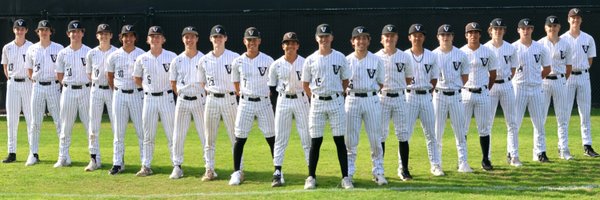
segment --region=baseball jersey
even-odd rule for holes
[[[376,91],[380,90],[379,84],[383,84],[384,80],[384,71],[383,62],[381,59],[370,52],[367,52],[366,58],[358,59],[355,52],[353,52],[346,57],[348,63],[348,67],[351,72],[351,75],[349,79],[348,92],[355,92],[360,93]]]
[[[412,73],[413,69],[410,60],[410,56],[397,48],[395,53],[391,55],[386,54],[383,49],[375,53],[383,62],[385,71],[383,87],[381,90],[387,92],[395,92],[406,89],[406,78],[411,78],[413,77]]]
[[[462,79],[462,75],[469,74],[468,62],[466,54],[457,48],[453,46],[449,52],[443,52],[440,47],[437,48],[432,52],[437,55],[437,63],[439,67],[440,76],[436,85],[436,89],[445,90],[458,90],[462,88],[463,84]]]
[[[465,84],[465,87],[470,88],[480,88],[489,84],[489,71],[496,70],[496,56],[494,52],[481,44],[478,49],[474,50],[471,49],[466,45],[460,49],[467,55],[467,63],[466,63],[469,68],[469,73],[468,80]]]
[[[198,70],[198,66],[200,58],[205,55],[202,52],[198,51],[196,55],[192,58],[188,57],[185,52],[180,54],[174,59],[172,61],[170,65],[171,69],[169,72],[169,81],[177,81],[177,95],[189,95],[194,96],[204,92],[204,90],[200,84],[200,80]]]
[[[27,49],[33,44],[29,41],[25,40],[24,44],[19,47],[14,40],[10,42],[3,47],[2,52],[1,64],[7,65],[8,70],[8,77],[15,78],[26,78],[28,77],[26,69],[26,55]]]
[[[571,47],[572,53],[572,71],[582,71],[590,68],[590,63],[588,62],[588,58],[596,57],[596,51],[595,42],[593,38],[588,34],[582,31],[581,30],[579,36],[575,39],[568,31],[562,35],[561,34],[561,39],[565,39]]]
[[[312,93],[321,96],[330,96],[338,93],[342,93],[343,89],[341,80],[346,80],[350,78],[351,72],[348,68],[347,61],[344,55],[337,51],[332,49],[331,53],[327,55],[321,55],[318,50],[306,58],[303,66],[302,79],[303,82],[308,82]]]
[[[419,56],[415,56],[409,48],[404,52],[413,58],[411,60],[411,64],[413,67],[413,80],[411,84],[407,86],[407,89],[418,90],[429,90],[433,88],[431,81],[433,79],[438,79],[439,75],[439,68],[437,64],[437,56],[427,49],[424,49],[423,53]]]
[[[55,73],[64,73],[63,80],[62,79],[63,84],[74,85],[82,85],[90,82],[89,78],[86,72],[86,55],[90,49],[87,45],[82,45],[77,51],[68,46],[63,49],[58,53],[56,66]]]
[[[171,89],[170,85],[169,76],[169,71],[171,62],[177,55],[170,51],[163,49],[162,50],[161,54],[156,57],[151,54],[150,50],[143,54],[138,57],[137,58],[134,64],[134,70],[132,75],[135,77],[141,77],[142,81],[143,91],[151,93],[163,92]]]
[[[232,68],[231,65],[234,59],[240,56],[240,55],[236,53],[229,50],[225,50],[223,54],[219,57],[215,57],[212,51],[201,57],[198,63],[199,65],[199,70],[198,70],[200,81],[201,83],[205,83],[205,89],[210,92],[215,93],[225,93],[235,91],[234,85],[233,85],[231,77]]]
[[[129,90],[137,88],[132,75],[136,58],[145,52],[141,49],[136,47],[134,50],[128,53],[121,48],[116,50],[108,56],[107,61],[107,67],[106,71],[109,72],[114,73],[114,78],[113,83],[115,87],[120,89]]]
[[[302,69],[305,59],[301,56],[299,54],[293,63],[289,63],[283,56],[273,62],[269,70],[269,86],[276,86],[276,90],[280,93],[289,94],[295,94],[299,92],[303,92],[303,84],[301,80]]]
[[[516,68],[518,64],[516,61],[516,50],[514,46],[504,40],[503,43],[498,49],[493,44],[491,40],[484,44],[484,45],[494,52],[496,56],[496,80],[502,80],[507,78],[512,77],[512,68]]]
[[[59,51],[63,49],[63,46],[52,41],[48,47],[42,47],[40,42],[37,43],[33,44],[28,48],[26,55],[26,63],[25,67],[28,69],[32,69],[32,79],[39,82],[46,82],[53,81],[57,79],[55,69],[55,65]]]
[[[105,51],[100,50],[99,46],[94,48],[87,53],[86,58],[86,73],[91,74],[92,82],[101,85],[108,85],[108,81],[106,75],[106,71],[107,59],[108,55],[118,49],[111,45],[109,49]]]
[[[538,41],[538,42],[545,47],[548,51],[549,55],[551,58],[551,75],[564,74],[566,73],[566,65],[571,65],[572,63],[571,48],[567,42],[563,39],[560,39],[555,45],[546,37],[544,37]]]
[[[531,45],[528,47],[523,44],[518,40],[512,44],[516,48],[517,54],[517,59],[516,61],[518,65],[514,76],[513,83],[517,85],[530,86],[542,86],[542,76],[541,78],[542,67],[546,66],[550,66],[551,60],[548,52],[545,47],[544,47],[536,41],[532,41]]]
[[[261,52],[254,58],[250,58],[245,53],[233,60],[232,65],[232,69],[231,82],[240,82],[240,92],[242,95],[253,96],[259,96],[264,97],[269,96],[270,91],[268,86],[268,74],[269,68],[273,62],[273,59],[269,56]]]

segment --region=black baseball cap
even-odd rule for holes
[[[216,25],[211,28],[210,36],[220,35],[227,36],[227,34],[223,26],[221,25]]]
[[[315,35],[319,36],[326,35],[332,35],[333,33],[329,24],[321,24],[317,26]]]
[[[52,26],[48,20],[42,20],[38,22],[38,27],[37,25],[36,31],[43,28],[47,28],[51,30],[53,32],[54,32]]]
[[[523,18],[525,19],[521,19],[518,23],[518,28],[530,27],[534,27],[530,19],[528,18]]]
[[[506,28],[506,26],[502,18],[497,18],[493,19],[490,23],[490,27],[499,27]]]
[[[388,24],[383,27],[382,32],[381,34],[383,35],[385,34],[394,33],[398,34],[398,31],[396,26],[392,24]]]
[[[102,23],[104,24],[100,24],[97,26],[97,30],[96,33],[107,32],[111,33],[112,32],[111,27],[107,24]]]
[[[454,34],[453,27],[451,25],[447,24],[444,24],[442,25],[438,28],[437,33],[438,35],[443,34],[452,34],[452,35]]]
[[[73,20],[68,23],[67,32],[72,32],[70,31],[78,30],[85,31],[85,28],[84,30],[83,26],[79,20]]]
[[[163,31],[161,27],[159,26],[151,26],[148,31],[148,36],[155,35],[163,35]]]
[[[246,29],[244,33],[244,39],[251,38],[256,38],[260,39],[261,38],[261,34],[257,28],[255,27],[250,27]]]
[[[352,38],[360,36],[370,36],[370,35],[367,28],[363,26],[358,26],[354,28],[352,32]]]
[[[287,41],[292,41],[299,42],[297,35],[295,32],[288,32],[283,35],[282,43],[289,42]]]
[[[27,28],[27,25],[25,20],[23,19],[19,19],[15,20],[13,24],[13,28],[21,27],[26,28]]]
[[[465,32],[476,31],[481,32],[482,30],[480,25],[476,22],[472,22],[468,23],[465,27]]]
[[[545,25],[560,25],[559,20],[556,16],[550,15],[552,16],[548,16],[545,21]]]
[[[581,10],[578,8],[573,8],[569,10],[568,17],[577,16],[581,16]]]
[[[408,34],[409,35],[413,34],[414,33],[421,33],[425,35],[426,35],[426,33],[424,29],[424,26],[422,24],[416,23],[417,24],[412,24],[409,29]]]
[[[133,25],[126,24],[128,25],[123,25],[121,29],[120,35],[131,33],[134,33],[132,34],[136,35],[135,28]]]
[[[184,28],[182,32],[182,36],[184,36],[186,34],[193,34],[197,36],[199,35],[196,28],[193,26],[188,26]]]

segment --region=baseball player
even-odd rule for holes
[[[295,32],[289,32],[284,34],[282,41],[282,47],[284,55],[272,63],[269,70],[269,86],[275,86],[279,95],[277,102],[277,108],[275,112],[275,136],[274,157],[273,161],[275,169],[273,176],[272,185],[274,187],[282,186],[284,182],[282,167],[285,150],[289,140],[292,122],[292,115],[296,121],[296,126],[299,134],[307,165],[309,156],[310,146],[310,136],[308,132],[308,115],[309,105],[308,98],[303,91],[303,85],[301,79],[302,67],[304,63],[304,58],[297,54],[299,47],[299,41]]]
[[[531,38],[534,28],[533,24],[530,19],[524,18],[519,21],[518,26],[518,31],[520,39],[511,44],[516,48],[517,60],[516,64],[518,65],[514,76],[513,83],[515,90],[515,98],[516,96],[515,108],[517,127],[517,133],[522,123],[526,107],[528,108],[534,128],[534,137],[533,160],[541,162],[549,162],[546,154],[545,135],[545,130],[544,126],[546,118],[544,111],[544,107],[545,95],[542,88],[542,79],[546,77],[550,72],[551,59],[549,54],[545,47]],[[512,145],[509,145],[509,151],[511,156],[515,157],[519,157],[518,146],[518,139],[515,139]]]
[[[147,42],[150,46],[150,50],[143,54],[138,56],[134,64],[133,76],[137,87],[143,87],[144,93],[144,99],[142,115],[143,133],[144,131],[142,162],[142,166],[135,176],[142,177],[153,174],[151,168],[151,164],[153,157],[157,123],[159,116],[162,123],[167,140],[170,157],[168,158],[173,158],[173,153],[172,138],[175,106],[173,90],[171,90],[169,80],[169,73],[171,61],[177,56],[175,53],[164,49],[162,47],[166,40],[163,34],[163,29],[159,26],[151,26],[148,31]]]
[[[384,77],[384,70],[383,61],[378,57],[368,51],[371,39],[370,35],[367,28],[363,26],[356,26],[352,32],[351,43],[355,51],[346,57],[348,66],[351,74],[346,92],[348,96],[345,100],[345,107],[348,130],[346,141],[348,156],[348,173],[351,180],[356,170],[355,164],[358,151],[358,144],[362,122],[364,122],[371,149],[372,171],[373,179],[377,185],[383,185],[387,184],[384,174],[380,124],[381,120],[381,107],[380,100],[376,93],[383,87]]]
[[[21,19],[16,19],[13,24],[13,32],[15,35],[15,39],[7,44],[2,49],[2,58],[1,62],[4,69],[4,74],[7,78],[6,105],[8,142],[8,154],[6,158],[1,161],[4,163],[16,162],[17,136],[20,118],[20,113],[23,112],[28,131],[29,132],[31,120],[31,90],[32,82],[27,76],[25,65],[26,61],[25,60],[27,50],[32,44],[30,41],[26,40],[25,36],[28,30],[25,20]],[[29,156],[34,160],[33,155]]]
[[[28,136],[30,148],[30,154],[25,165],[30,166],[39,162],[38,148],[41,125],[43,121],[43,115],[47,107],[53,119],[56,129],[58,138],[60,135],[61,126],[60,121],[60,107],[59,107],[61,87],[57,78],[55,70],[55,66],[58,52],[63,49],[62,45],[52,42],[50,38],[54,31],[48,20],[41,20],[38,24],[36,31],[41,41],[31,45],[27,50],[25,66],[27,70],[29,78],[35,82],[33,85],[31,100],[32,121]]]
[[[485,46],[481,45],[480,40],[482,28],[477,22],[471,22],[466,25],[465,30],[465,36],[468,43],[460,49],[467,55],[468,79],[463,88],[462,95],[462,101],[465,108],[465,118],[464,125],[465,131],[468,131],[472,116],[474,115],[479,135],[479,139],[482,152],[482,163],[481,165],[484,170],[488,171],[493,169],[489,156],[490,148],[490,137],[491,132],[489,124],[491,116],[489,110],[490,104],[489,89],[491,89],[496,78],[496,57],[495,53]]]
[[[271,104],[268,83],[269,76],[268,75],[269,68],[273,61],[271,57],[259,51],[259,46],[261,43],[261,35],[258,29],[254,27],[250,27],[245,30],[243,42],[246,47],[247,51],[232,62],[232,70],[231,79],[234,85],[236,92],[241,96],[239,108],[236,115],[235,127],[234,162],[234,170],[228,185],[239,185],[244,179],[244,174],[240,167],[244,147],[248,134],[252,127],[252,123],[256,116],[259,128],[263,133],[271,151],[271,155],[273,156],[274,145],[275,141],[274,126],[274,115]]]
[[[515,115],[514,111],[515,101],[514,90],[511,81],[514,74],[517,63],[516,62],[516,50],[511,44],[503,40],[506,30],[506,26],[503,19],[499,18],[495,18],[491,22],[488,30],[491,40],[483,45],[487,47],[495,53],[497,62],[496,69],[496,80],[494,80],[494,87],[489,90],[489,94],[491,102],[490,118],[488,124],[490,126],[489,130],[492,130],[493,123],[499,102],[502,108],[507,129],[507,149],[515,149],[511,146],[518,140],[516,126]],[[507,161],[512,166],[519,167],[523,165],[518,157],[511,156],[510,150],[507,154]]]
[[[122,47],[116,50],[107,57],[106,61],[107,65],[106,67],[108,83],[110,87],[114,90],[112,98],[112,110],[109,112],[114,116],[113,127],[114,138],[113,141],[113,165],[109,171],[109,175],[115,175],[124,171],[124,149],[125,131],[131,118],[138,139],[139,151],[141,160],[143,155],[143,137],[142,118],[143,90],[135,84],[133,76],[134,63],[136,58],[145,52],[141,49],[136,47],[135,43],[137,39],[135,29],[133,25],[123,25],[118,39],[122,43]]]
[[[87,136],[90,137],[88,123],[89,123],[90,83],[90,78],[86,73],[86,56],[90,48],[82,43],[85,30],[82,25],[77,19],[69,22],[67,30],[67,34],[70,39],[70,45],[59,51],[57,58],[56,71],[58,79],[63,84],[63,91],[61,95],[60,102],[61,130],[59,144],[59,157],[54,166],[55,168],[69,166],[71,163],[69,152],[72,130],[77,113],[83,125]],[[91,159],[96,161],[96,156],[92,154]]]
[[[443,136],[447,118],[450,117],[453,131],[455,136],[456,145],[458,156],[458,172],[473,172],[467,161],[466,130],[464,128],[465,114],[464,107],[461,101],[461,88],[468,79],[469,68],[466,54],[461,51],[453,45],[454,31],[451,25],[447,24],[442,24],[437,31],[437,37],[440,46],[431,52],[437,55],[437,63],[440,69],[440,77],[435,87],[435,92],[433,95],[433,105],[435,113],[435,130],[437,143],[439,151],[438,157],[441,166],[442,160],[442,148]]]
[[[239,56],[239,54],[226,49],[224,44],[227,40],[227,33],[222,25],[216,25],[211,28],[210,39],[214,49],[201,58],[198,63],[198,71],[200,78],[200,82],[205,85],[205,89],[208,94],[206,101],[204,116],[204,124],[205,144],[204,151],[205,167],[206,171],[202,178],[202,181],[209,181],[215,179],[217,175],[214,169],[216,141],[220,119],[222,118],[228,134],[232,148],[232,154],[235,141],[234,128],[237,109],[237,103],[234,86],[231,80],[231,64],[233,60]],[[240,169],[243,169],[242,159],[240,162]]]
[[[422,24],[412,24],[409,29],[408,34],[408,38],[411,43],[411,48],[404,51],[412,57],[411,64],[413,67],[413,79],[407,87],[407,94],[406,98],[407,106],[407,112],[406,117],[407,128],[400,138],[399,152],[401,156],[401,161],[402,169],[399,177],[404,181],[413,179],[408,170],[409,149],[408,144],[413,132],[415,123],[418,116],[421,120],[421,124],[425,136],[428,156],[430,163],[430,172],[435,176],[441,176],[445,175],[440,165],[435,132],[435,115],[432,100],[432,92],[439,76],[439,68],[437,64],[437,55],[433,54],[430,50],[424,48],[423,45],[425,38],[425,32]]]
[[[91,159],[84,171],[93,171],[101,167],[101,163],[99,145],[99,141],[98,141],[102,116],[105,104],[109,113],[109,119],[114,130],[114,122],[112,112],[112,91],[109,86],[106,74],[107,57],[117,49],[109,43],[112,38],[112,34],[110,26],[107,24],[101,24],[97,26],[96,36],[100,45],[90,50],[86,56],[86,72],[92,80],[92,87],[90,93],[90,102],[89,123],[90,127],[89,134],[89,148],[91,156]]]
[[[201,142],[204,147],[204,116],[205,92],[200,82],[198,74],[198,66],[199,60],[204,54],[197,50],[198,34],[196,28],[192,26],[188,26],[183,29],[182,34],[182,41],[186,49],[172,61],[170,66],[169,77],[173,90],[178,96],[177,102],[175,108],[175,117],[174,121],[175,125],[173,135],[173,171],[169,178],[173,179],[177,179],[183,176],[183,172],[180,165],[183,163],[184,145],[185,140],[189,127],[191,118],[193,115],[196,130]]]
[[[545,115],[547,116],[551,100],[552,100],[558,127],[558,142],[559,156],[561,159],[570,160],[572,159],[568,146],[568,132],[567,123],[570,119],[570,113],[566,113],[567,99],[567,89],[566,82],[572,70],[572,51],[570,45],[564,39],[560,39],[559,35],[560,27],[559,19],[555,16],[547,16],[545,24],[545,30],[548,35],[537,41],[544,46],[549,51],[549,55],[551,58],[551,72],[547,75],[543,81],[542,89],[545,96]]]
[[[584,155],[592,157],[600,157],[600,154],[596,153],[592,147],[590,112],[591,108],[591,90],[589,68],[591,67],[593,59],[596,55],[596,51],[595,42],[592,36],[582,31],[581,32],[582,14],[583,14],[581,10],[577,8],[572,8],[568,14],[569,30],[560,36],[571,46],[572,54],[572,68],[571,75],[567,81],[567,98],[566,113],[571,114],[573,107],[573,103],[576,99],[580,118],[581,135],[584,148]],[[569,122],[567,121],[567,128]]]
[[[302,78],[304,90],[308,96],[311,96],[311,106],[309,112],[309,133],[311,137],[311,144],[309,156],[309,175],[305,181],[304,189],[316,189],[316,171],[320,149],[323,139],[323,130],[325,126],[325,121],[329,118],[333,137],[336,146],[338,159],[342,175],[342,179],[341,184],[343,188],[350,189],[354,187],[351,179],[348,175],[348,159],[346,146],[344,140],[347,128],[344,106],[344,99],[342,94],[348,86],[351,71],[348,67],[346,57],[341,53],[331,48],[331,44],[334,38],[330,25],[326,24],[319,24],[316,29],[315,38],[319,46],[318,50],[306,58],[303,67]]]

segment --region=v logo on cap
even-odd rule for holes
[[[125,26],[125,29],[128,31],[130,31],[132,27],[133,26]]]
[[[573,11],[577,14],[579,11],[579,9],[574,9]]]
[[[526,25],[530,24],[529,23],[529,21],[526,20],[522,22],[525,24]]]
[[[286,36],[288,38],[292,38],[293,34],[291,33],[287,33]]]
[[[416,27],[415,25],[415,29],[418,31],[420,31],[421,27],[422,26],[417,25]]]
[[[496,23],[499,27],[502,23],[502,21],[498,20],[497,22],[496,20]]]
[[[443,27],[444,31],[448,32],[449,28],[449,26],[445,26]]]
[[[21,20],[17,21],[17,22],[19,25],[20,26],[21,26],[23,25],[23,21],[19,21]]]
[[[42,21],[41,23],[43,26],[47,26],[47,22],[46,21]]]
[[[392,31],[393,29],[393,27],[389,26],[387,28],[388,31]]]
[[[471,26],[472,28],[476,28],[478,26],[476,24],[472,23]]]
[[[152,27],[152,31],[155,32],[159,31],[158,30],[158,27]]]
[[[106,29],[107,25],[106,24],[102,24],[101,27],[102,29]]]
[[[73,27],[76,28],[78,28],[78,23],[73,23]]]
[[[221,29],[219,28],[215,28],[215,31],[218,33],[222,32],[221,31]]]
[[[553,22],[554,24],[555,18],[549,18],[549,20],[552,24]]]
[[[328,27],[324,27],[324,26],[320,28],[322,32],[326,32],[327,28]]]
[[[364,29],[361,28],[357,29],[358,34],[359,33],[362,33],[364,31],[362,30]]]
[[[248,33],[250,35],[254,35],[254,31],[253,30],[249,30]]]

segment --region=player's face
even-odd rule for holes
[[[43,38],[44,39],[49,39],[52,34],[52,31],[48,28],[41,28],[37,30],[38,37],[41,39]]]
[[[455,35],[447,33],[442,33],[444,34],[438,34],[437,37],[440,46],[451,46],[453,42],[453,36]]]
[[[494,38],[498,39],[502,39],[505,33],[505,28],[503,27],[492,27],[489,32],[491,37]]]
[[[581,16],[572,16],[568,18],[569,25],[574,28],[579,28],[582,22],[582,20]]]
[[[560,30],[560,25],[556,24],[550,24],[545,26],[545,31],[547,34],[548,35],[558,35],[558,34]]]
[[[84,33],[83,31],[79,29],[74,29],[76,30],[69,31],[67,34],[67,35],[70,39],[71,42],[81,42],[81,41],[83,37]]]
[[[381,44],[385,47],[383,48],[390,47],[396,47],[398,39],[398,34],[394,33],[386,33],[388,34],[383,34],[381,37]]]
[[[481,36],[479,31],[470,31],[465,34],[468,43],[478,44],[480,41],[480,36]]]
[[[152,47],[163,47],[161,46],[165,43],[165,39],[163,35],[159,34],[154,34],[156,35],[149,35],[147,38],[147,43]]]
[[[110,32],[100,32],[96,34],[96,37],[98,41],[103,42],[107,42],[109,43],[112,38],[112,33]]]
[[[412,46],[415,46],[422,47],[425,40],[425,35],[422,33],[417,32],[417,33],[410,34],[408,37],[409,41],[410,41]]]
[[[213,45],[214,46],[218,45],[219,46],[224,46],[224,45],[227,40],[227,36],[221,35],[213,35],[215,36],[210,36],[209,40],[210,40]]]
[[[121,36],[121,41],[124,47],[130,47],[134,46],[136,41],[136,37],[134,33],[126,33]]]
[[[261,39],[259,38],[248,38],[244,39],[244,45],[245,45],[247,50],[250,51],[257,51],[259,50],[259,46],[261,43]]]
[[[185,34],[182,38],[182,41],[186,47],[195,47],[198,41],[198,36],[194,34],[188,33],[189,34]]]
[[[28,31],[28,29],[24,27],[16,27],[14,28],[13,29],[13,34],[14,32],[15,36],[20,37],[25,37],[25,36]]]
[[[530,39],[532,35],[534,28],[530,26],[528,26],[526,27],[518,28],[518,31],[520,38],[525,39]]]
[[[367,51],[370,44],[370,36],[364,35],[360,35],[362,36],[357,36],[352,38],[351,41],[352,46],[353,46],[356,51]]]
[[[282,48],[286,55],[291,54],[297,54],[297,50],[299,49],[299,43],[295,41],[287,41],[283,43],[282,44]]]
[[[319,35],[314,37],[316,37],[316,40],[319,45],[319,49],[320,48],[328,49],[331,48],[331,44],[333,40],[333,35]]]

